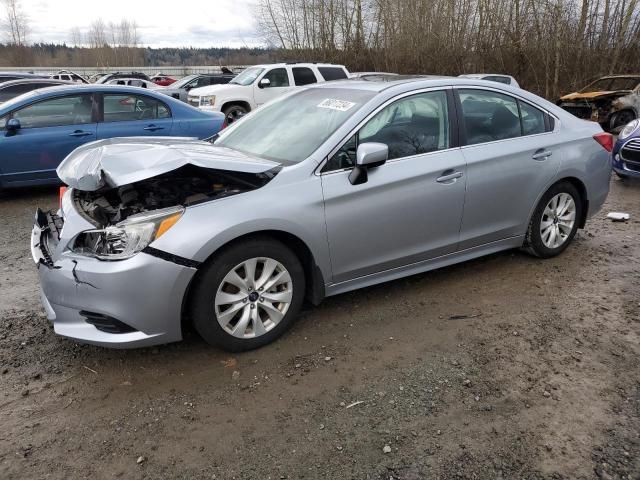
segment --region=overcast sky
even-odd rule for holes
[[[255,0],[19,0],[29,20],[30,30],[29,41],[37,42],[71,43],[70,29],[77,26],[85,33],[92,21],[100,17],[107,23],[120,21],[123,17],[138,24],[140,37],[145,46],[158,47],[171,47],[192,46],[196,47],[227,46],[231,47],[258,46],[264,44],[255,31]]]

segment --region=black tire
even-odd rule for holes
[[[191,298],[191,309],[194,327],[204,340],[210,344],[231,352],[245,351],[258,348],[271,342],[286,332],[297,316],[303,303],[305,292],[305,274],[300,260],[290,249],[280,242],[268,237],[255,237],[234,244],[218,253],[212,260],[205,265],[200,273]],[[259,257],[271,258],[284,266],[290,275],[292,283],[292,300],[284,316],[273,328],[262,335],[252,338],[238,338],[227,332],[217,320],[215,306],[215,296],[226,275],[235,267],[247,260]]]
[[[227,125],[231,124],[249,112],[247,108],[241,105],[237,104],[233,104],[224,108],[223,111]]]
[[[631,110],[621,110],[613,115],[611,119],[610,130],[614,132],[620,131],[623,127],[636,118],[635,113]]]
[[[568,182],[561,182],[552,186],[541,198],[530,221],[526,236],[524,248],[528,253],[541,258],[550,258],[558,255],[564,251],[572,241],[576,233],[583,214],[583,200],[580,194],[574,185]],[[545,209],[554,196],[563,193],[570,194],[575,204],[575,218],[572,230],[562,244],[555,248],[551,248],[545,245],[543,241],[540,228]]]

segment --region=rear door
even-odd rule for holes
[[[59,164],[71,151],[85,143],[96,140],[97,125],[96,121],[97,109],[91,93],[80,95],[67,95],[43,100],[19,109],[0,120],[0,170],[2,174],[2,183],[18,182],[35,183],[46,181],[55,181],[57,177],[55,170]],[[10,117],[20,120],[21,128],[14,133],[6,130],[6,122]]]
[[[550,115],[525,100],[493,90],[480,88],[456,88],[460,118],[462,151],[467,163],[467,193],[460,238],[460,249],[465,249],[525,234],[531,212],[539,196],[543,193],[558,170],[561,161],[558,135],[553,132],[555,122]]]
[[[102,106],[100,120],[98,124],[98,139],[117,137],[142,136],[171,136],[173,121],[169,106],[163,102],[152,97],[142,94],[120,93],[103,93],[102,98]]]
[[[325,205],[326,225],[330,249],[334,284],[363,276],[419,262],[454,252],[457,246],[465,196],[465,161],[457,145],[457,134],[452,117],[456,115],[452,97],[445,89],[417,93],[397,99],[381,109],[335,152],[323,167],[321,175]],[[367,142],[385,143],[389,148],[389,160],[383,165],[369,170],[367,183],[352,185],[348,178],[354,164],[357,145]]]

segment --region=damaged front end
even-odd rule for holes
[[[103,346],[127,348],[179,341],[182,337],[181,328],[182,304],[190,283],[200,263],[153,247],[153,242],[176,227],[192,206],[250,192],[262,187],[272,180],[281,169],[277,163],[255,159],[201,142],[178,139],[155,141],[125,139],[121,141],[96,142],[93,147],[76,150],[61,164],[63,180],[72,187],[63,195],[59,212],[37,211],[31,239],[31,252],[38,267],[42,303],[56,333],[86,343]],[[179,232],[187,237],[190,232]]]
[[[186,208],[201,203],[231,196],[257,189],[269,182],[277,174],[276,170],[258,173],[228,172],[187,165],[174,171],[120,187],[104,187],[96,191],[73,190],[73,200],[76,210],[97,228],[85,231],[77,236],[71,248],[73,252],[106,260],[114,260],[128,258],[142,250],[169,230],[182,216]]]
[[[599,123],[607,131],[617,132],[629,122],[636,118],[640,108],[640,93],[633,91],[608,91],[604,92],[574,93],[560,98],[557,103],[560,107],[579,118]]]

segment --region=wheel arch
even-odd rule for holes
[[[251,106],[249,102],[245,100],[241,100],[237,99],[239,100],[230,100],[223,103],[220,109],[222,111],[227,108],[231,106],[237,105],[247,109],[247,112],[250,112],[252,110]]]
[[[305,242],[299,237],[289,232],[281,230],[270,229],[247,233],[234,238],[221,245],[218,249],[207,257],[202,263],[205,264],[212,261],[225,250],[239,242],[252,238],[267,238],[279,241],[292,250],[302,264],[304,270],[306,287],[305,295],[305,299],[314,305],[318,305],[325,297],[325,282],[323,274],[317,264],[314,256],[311,250]],[[199,280],[202,269],[200,267],[189,283],[182,302],[182,313],[181,318],[183,330],[185,325],[185,321],[190,321],[189,308],[194,287]]]
[[[566,182],[572,184],[578,191],[582,205],[582,210],[578,225],[579,228],[584,228],[588,217],[589,203],[587,191],[586,187],[582,180],[574,176],[565,176],[558,179],[548,186],[538,197],[530,212],[528,224],[529,225],[541,199],[547,192],[557,184]]]

